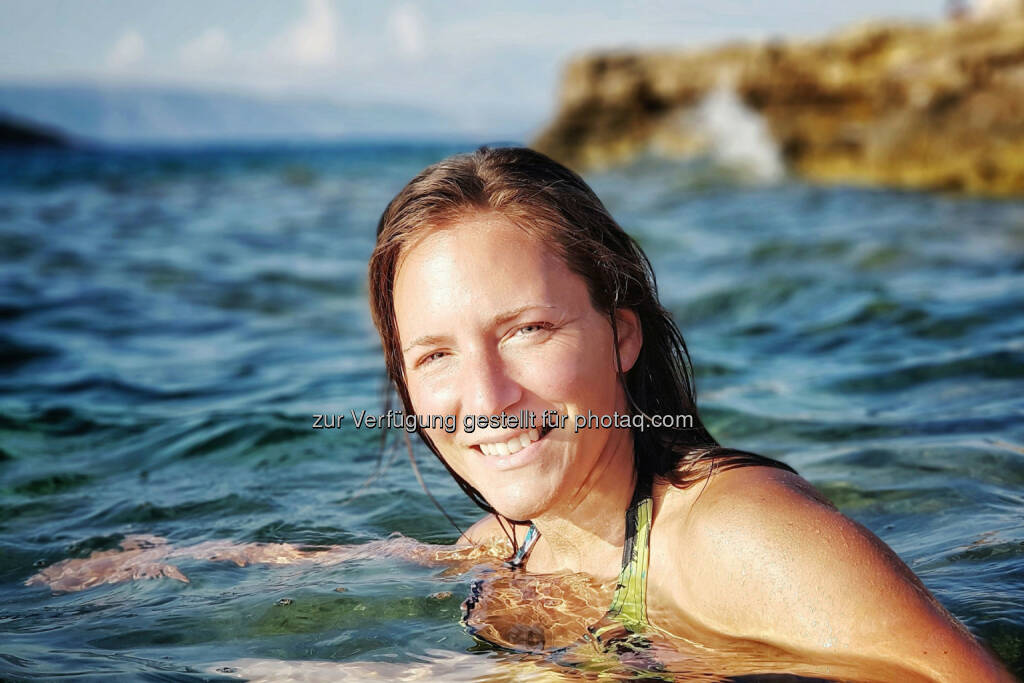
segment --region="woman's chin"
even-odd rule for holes
[[[542,453],[542,460],[527,465],[499,472],[478,469],[472,472],[472,481],[480,483],[476,487],[485,497],[489,504],[502,515],[510,519],[522,521],[534,519],[548,512],[565,494],[575,482],[573,469],[574,459],[567,449],[549,448]],[[542,444],[548,439],[543,439],[537,445]]]
[[[544,513],[550,506],[550,496],[540,492],[536,492],[531,495],[509,495],[507,491],[495,495],[493,499],[488,498],[488,502],[503,516],[509,519],[520,521],[524,521],[533,519]]]

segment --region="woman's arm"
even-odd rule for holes
[[[896,667],[912,671],[932,681],[1014,681],[1008,672],[938,602],[896,554],[868,530],[839,513],[803,479],[785,471],[760,467],[737,469],[715,475],[676,532],[685,536],[681,559],[697,567],[674,587],[681,602],[696,607],[707,622],[720,632],[767,643],[823,661],[835,661],[860,667],[867,676],[880,669]]]
[[[287,564],[304,563],[328,565],[356,559],[390,557],[429,566],[452,566],[462,569],[477,564],[485,559],[503,557],[496,545],[484,546],[458,544],[453,546],[429,545],[398,534],[393,534],[389,538],[357,545],[310,547],[284,543],[254,543],[240,544],[225,540],[209,541],[189,546],[172,546],[164,538],[144,535],[129,535],[121,542],[119,550],[96,551],[86,558],[72,558],[60,561],[42,570],[28,579],[26,585],[42,585],[58,591],[74,592],[104,584],[143,579],[168,578],[188,583],[188,578],[171,561],[185,558],[219,562],[231,562],[241,567],[253,564]]]

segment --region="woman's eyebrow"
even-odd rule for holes
[[[438,335],[425,335],[418,338],[402,349],[403,353],[407,353],[412,349],[418,346],[431,346],[448,340],[450,337]]]
[[[513,319],[525,312],[532,309],[553,309],[558,307],[550,304],[528,304],[497,314],[491,318],[487,327],[494,327]],[[406,353],[418,346],[429,346],[448,341],[450,337],[446,335],[424,335],[417,338],[401,350]]]
[[[557,307],[550,304],[539,304],[533,303],[527,304],[493,316],[489,322],[489,327],[493,327],[509,321],[516,318],[526,311],[533,309],[552,309]]]

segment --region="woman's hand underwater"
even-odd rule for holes
[[[177,567],[160,562],[174,552],[165,539],[156,536],[138,535],[128,535],[120,544],[122,550],[94,551],[88,558],[71,558],[56,563],[38,572],[26,581],[26,585],[45,585],[57,591],[73,592],[108,583],[116,583],[129,580],[167,577],[187,583],[188,579]]]
[[[387,538],[357,545],[305,547],[288,543],[238,543],[228,540],[205,541],[191,546],[174,547],[165,538],[149,535],[128,535],[120,542],[120,549],[95,551],[85,558],[71,558],[63,560],[43,569],[26,580],[26,586],[47,586],[55,591],[74,592],[102,585],[142,579],[168,578],[186,583],[190,580],[178,567],[168,562],[179,557],[217,562],[231,562],[240,567],[252,564],[284,565],[302,563],[329,565],[356,559],[390,557],[428,566],[450,566],[466,569],[488,559],[502,559],[510,550],[501,544],[486,547],[467,545],[441,546],[426,544],[396,533]]]
[[[190,581],[178,567],[165,561],[184,557],[212,561],[229,561],[241,567],[251,564],[289,564],[306,561],[318,561],[323,564],[342,560],[330,551],[317,552],[286,543],[274,544],[255,543],[249,544],[237,544],[230,541],[209,541],[186,547],[172,547],[165,538],[149,535],[128,535],[120,542],[120,549],[95,551],[85,558],[72,558],[60,561],[38,572],[26,581],[26,586],[43,585],[57,591],[74,592],[102,585],[142,579],[169,578],[186,583]]]

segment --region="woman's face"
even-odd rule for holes
[[[400,261],[394,287],[395,308],[408,390],[416,415],[454,415],[458,426],[453,434],[439,428],[426,430],[446,462],[499,512],[513,519],[530,519],[576,499],[586,491],[588,476],[602,457],[631,457],[632,442],[627,432],[604,429],[575,429],[577,415],[627,413],[623,392],[617,378],[611,324],[592,306],[585,282],[545,245],[496,213],[471,215],[433,232],[411,247]],[[641,342],[635,315],[625,310],[618,317],[620,355],[624,372],[633,365]],[[503,414],[516,415],[525,410],[536,414],[536,431],[527,426],[466,429],[466,421]],[[568,416],[562,429],[541,429],[545,410]]]

